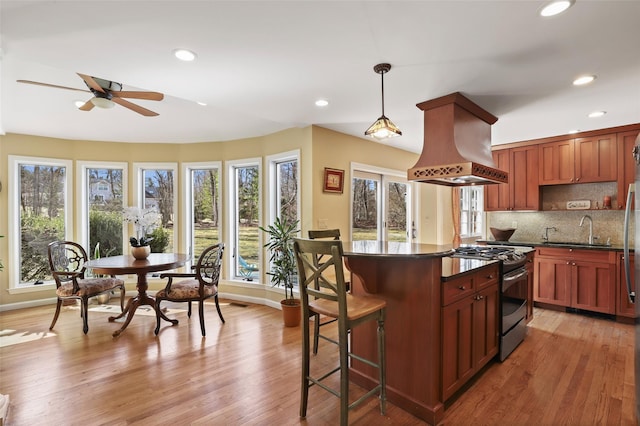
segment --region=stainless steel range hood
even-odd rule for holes
[[[498,119],[461,94],[457,92],[452,94],[417,104],[417,107],[424,111],[424,141],[422,154],[414,167],[408,170],[408,180],[451,186],[482,185],[504,183],[508,183],[508,173],[495,168],[491,152],[491,126]]]

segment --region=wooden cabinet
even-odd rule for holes
[[[539,162],[538,145],[527,146],[493,151],[493,157],[496,167],[509,173],[508,184],[489,185],[485,187],[485,211],[527,210],[539,210],[541,205],[538,181]]]
[[[617,298],[616,315],[631,318],[636,318],[635,305],[629,301],[626,283],[626,274],[624,266],[624,253],[618,253],[617,266],[618,272]],[[635,292],[635,266],[634,253],[630,252],[630,266],[631,290]]]
[[[600,250],[585,250],[540,247],[536,249],[534,281],[534,301],[568,307],[610,314],[615,314],[616,275],[615,260],[615,252]]]
[[[443,283],[442,300],[442,397],[445,401],[450,397],[498,353],[499,345],[499,265],[493,264],[478,270],[473,273],[457,277]]]
[[[527,271],[527,307],[526,320],[528,324],[533,318],[533,303],[534,299],[533,295],[534,289],[534,280],[535,270],[534,265],[535,251],[532,251],[527,254],[527,260],[525,264]]]
[[[539,144],[539,185],[545,185],[615,181],[618,177],[617,163],[618,159],[617,140],[616,133],[603,135]]]
[[[636,165],[632,153],[633,148],[636,144],[640,144],[640,141],[636,141],[640,134],[636,129],[635,131],[623,132],[617,134],[618,153],[618,176],[617,180],[618,184],[616,205],[618,209],[625,209],[627,192],[629,185],[635,182],[635,177]],[[635,206],[632,203],[632,208]]]

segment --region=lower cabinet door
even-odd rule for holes
[[[475,301],[475,294],[442,308],[442,325],[443,329],[442,342],[442,384],[443,400],[447,399],[469,379],[473,376],[475,370],[473,356],[473,328]]]
[[[535,262],[534,301],[563,306],[571,306],[571,265],[570,260],[540,257],[536,257]]]
[[[442,308],[442,324],[443,328],[442,345],[443,360],[442,371],[442,386],[443,400],[447,400],[479,370],[497,354],[499,349],[499,300],[498,285],[494,284],[470,296]]]
[[[610,314],[615,314],[615,268],[611,265],[607,263],[599,263],[591,262],[577,261],[572,263],[573,269],[572,302],[571,306],[575,308]]]

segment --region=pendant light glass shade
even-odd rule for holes
[[[396,125],[389,119],[384,115],[379,118],[366,130],[365,135],[373,137],[377,139],[383,139],[390,138],[402,135],[402,133]]]
[[[370,136],[380,140],[400,136],[403,134],[398,127],[384,114],[384,74],[391,69],[391,65],[386,63],[374,65],[374,71],[381,75],[382,99],[382,114],[365,132],[365,136]]]

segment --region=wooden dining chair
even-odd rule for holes
[[[80,309],[83,320],[83,333],[88,333],[88,299],[120,288],[120,298],[121,312],[124,307],[125,288],[124,281],[113,276],[109,277],[99,277],[85,278],[86,269],[84,265],[88,260],[87,253],[80,244],[70,241],[53,241],[48,246],[48,258],[50,269],[56,285],[57,305],[53,320],[50,326],[51,331],[58,320],[63,300],[80,300]]]
[[[165,300],[176,302],[188,302],[188,317],[191,318],[192,303],[197,301],[199,305],[199,317],[202,336],[206,336],[204,317],[204,300],[214,297],[217,312],[223,324],[225,321],[219,306],[218,293],[218,284],[224,247],[222,242],[208,247],[201,253],[193,273],[162,273],[159,278],[169,278],[165,288],[156,293],[156,315],[157,323],[155,331],[156,336],[160,328],[160,303]],[[174,282],[179,277],[180,281]]]
[[[313,354],[317,354],[319,342],[320,338],[331,341],[331,339],[321,334],[320,329],[324,326],[337,321],[337,318],[327,319],[325,317],[321,318],[319,314],[312,314],[314,322]],[[340,240],[340,230],[336,228],[337,229],[309,230],[308,233],[308,237],[313,240],[317,239],[322,240]],[[322,263],[322,255],[317,260],[319,265]],[[349,281],[345,284],[349,292]],[[316,282],[316,290],[320,289]]]
[[[337,319],[338,327],[338,341],[331,341],[339,347],[339,366],[322,375],[310,376],[310,333],[309,321],[303,321],[302,352],[302,379],[300,417],[305,419],[308,405],[309,388],[315,384],[340,398],[340,425],[344,426],[348,425],[348,410],[357,406],[370,396],[379,395],[381,413],[385,415],[386,405],[385,340],[384,329],[386,303],[382,298],[357,296],[347,293],[344,275],[342,242],[338,240],[328,240],[294,239],[294,251],[296,258],[299,277],[299,288],[302,301],[303,318],[308,318],[315,313]],[[375,321],[377,325],[377,337],[378,349],[377,360],[369,360],[350,352],[348,343],[349,331],[354,327],[367,321]],[[377,368],[379,373],[378,384],[353,403],[349,402],[349,358]],[[322,382],[336,372],[340,372],[340,386],[339,391]],[[320,256],[323,260],[321,264],[317,260]],[[321,287],[316,290],[316,283]]]

